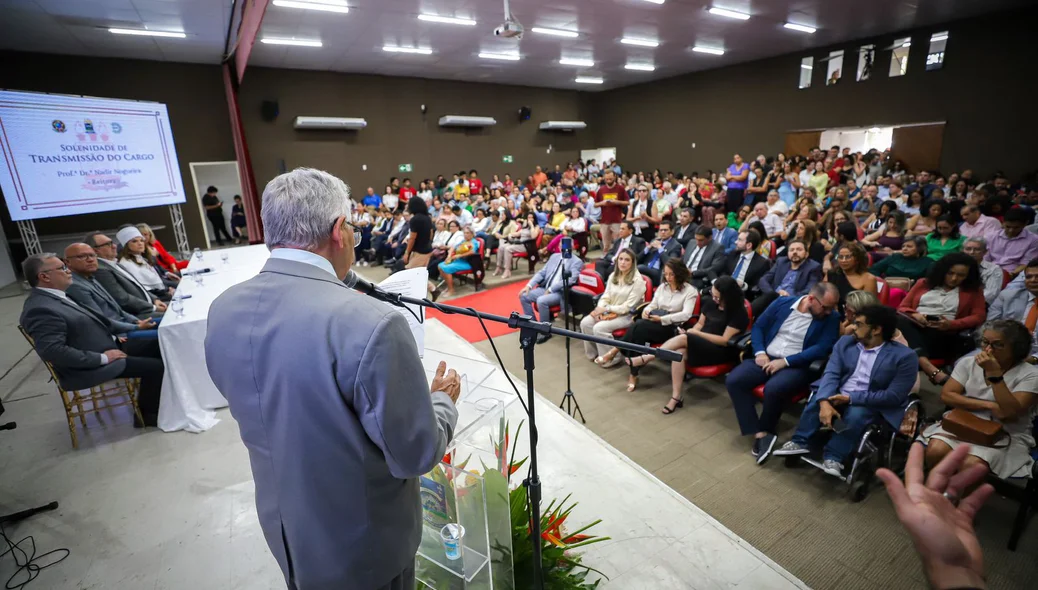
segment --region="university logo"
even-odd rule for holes
[[[66,132],[67,128],[63,121],[59,120],[52,120],[52,128],[55,132],[62,133]]]
[[[122,129],[121,124],[117,123],[118,122],[115,122],[111,123],[110,127],[113,133],[117,134],[121,133]]]

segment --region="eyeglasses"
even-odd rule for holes
[[[963,250],[964,253],[971,254],[976,253],[980,253],[985,251],[985,249],[980,247],[964,247]]]
[[[110,241],[104,243],[96,244],[95,244],[94,248],[100,248],[110,246],[114,246],[114,242],[110,240]]]
[[[980,339],[979,346],[981,349],[985,348],[990,347],[994,350],[1001,350],[1006,347],[1006,343],[1002,341],[990,341],[986,339]]]
[[[42,273],[49,273],[55,271],[67,272],[68,270],[68,266],[63,264],[62,266],[50,269],[39,271]]]
[[[841,254],[836,256],[837,261],[838,260],[851,260],[854,258],[853,255],[843,255]]]

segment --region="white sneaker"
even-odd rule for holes
[[[841,462],[831,459],[827,459],[823,461],[822,468],[823,471],[828,474],[835,477],[842,477],[843,464]]]
[[[775,450],[773,454],[776,456],[789,456],[806,454],[810,453],[807,447],[792,441],[787,441],[783,446]]]

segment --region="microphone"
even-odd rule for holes
[[[382,289],[363,278],[351,269],[343,280],[344,285],[366,295],[385,302],[399,304],[399,302],[393,293],[390,293]]]
[[[211,268],[206,268],[198,270],[185,270],[181,272],[181,276],[191,276],[200,274],[204,274],[212,272],[214,270]]]

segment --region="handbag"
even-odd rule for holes
[[[944,415],[941,422],[941,428],[960,440],[967,443],[996,448],[1004,448],[1009,446],[1009,435],[1004,429],[1002,424],[995,421],[983,419],[964,409],[956,408]],[[1005,446],[996,446],[997,442],[1003,437],[1007,438]]]

